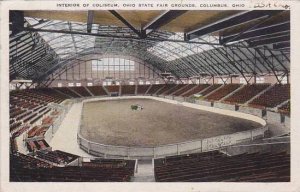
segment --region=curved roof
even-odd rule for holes
[[[42,81],[59,68],[63,67],[66,61],[91,53],[104,54],[122,54],[132,56],[146,61],[160,70],[170,72],[178,78],[185,78],[194,76],[209,75],[213,76],[236,75],[279,73],[289,73],[289,11],[175,11],[168,11],[91,11],[87,12],[81,11],[68,12],[64,11],[15,11],[11,13],[10,48],[10,79],[21,78],[31,79],[35,81]]]

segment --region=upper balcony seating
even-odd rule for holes
[[[213,93],[207,96],[205,99],[215,101],[217,101],[221,99],[232,92],[239,88],[242,85],[238,84],[228,84],[224,85],[224,86]]]
[[[134,95],[135,94],[135,90],[136,86],[134,85],[122,85],[121,90],[121,95]]]
[[[146,94],[147,91],[151,85],[138,85],[137,88],[137,94],[142,95]]]
[[[166,84],[163,88],[159,90],[156,94],[159,95],[164,94],[162,93],[166,92],[171,89],[175,87],[176,86],[178,85],[175,84]]]
[[[187,93],[182,94],[183,97],[189,97],[202,91],[208,87],[209,86],[211,85],[208,84],[199,84],[199,85],[192,89],[190,89],[190,91],[185,92]]]
[[[251,85],[246,85],[235,93],[229,97],[224,100],[224,102],[231,103],[243,104],[245,103],[268,87],[271,85],[269,84],[249,84]]]
[[[107,95],[106,91],[104,90],[102,86],[89,86],[87,87],[90,91],[90,93],[91,91],[93,95],[98,96],[103,96]]]
[[[164,86],[166,85],[162,84],[153,84],[149,90],[147,94],[154,94],[160,89]]]
[[[290,84],[286,84],[284,85],[280,84],[276,84],[270,89],[261,95],[257,98],[253,100],[250,104],[250,106],[255,107],[268,107],[272,108],[290,99]]]
[[[267,181],[286,182],[290,181],[290,155],[285,152],[271,153],[262,153],[244,154],[233,156],[227,156],[218,152],[214,151],[212,152],[208,152],[195,154],[175,156],[155,160],[155,180],[161,182],[222,182],[226,181],[237,182],[262,182]]]
[[[70,89],[71,89],[77,93],[84,97],[88,97],[92,95],[83,87],[70,87]]]
[[[177,91],[172,93],[172,95],[177,96],[179,96],[184,93],[193,88],[197,86],[196,84],[191,84],[187,85],[183,88],[182,89],[178,89]]]

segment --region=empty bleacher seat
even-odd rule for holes
[[[242,88],[229,97],[224,100],[224,102],[230,103],[234,103],[241,104],[245,103],[258,94],[264,90],[271,85],[267,84],[252,84],[250,85],[246,85]]]
[[[285,182],[290,181],[290,155],[285,152],[271,153],[263,153],[243,154],[232,156],[228,156],[216,151],[210,152],[169,157],[155,160],[155,180],[161,182],[219,182],[223,181],[240,182],[261,182],[270,181]]]

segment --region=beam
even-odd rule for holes
[[[57,30],[47,29],[39,29],[27,27],[26,26],[23,30],[27,31],[42,32],[56,33],[67,34],[73,34],[84,35],[100,37],[112,38],[119,39],[129,39],[136,40],[140,40],[142,39],[138,37],[122,36],[106,34],[102,34],[88,33],[76,31]],[[153,38],[147,37],[146,39],[147,41],[160,42],[162,41],[175,42],[183,43],[196,44],[214,45],[219,46],[219,44],[217,43],[202,42],[192,41],[188,41],[188,42],[181,40],[170,39],[160,38]]]
[[[282,42],[284,43],[273,44],[273,49],[281,49],[290,48],[290,42]]]
[[[269,50],[267,46],[264,46],[265,49],[270,53],[273,58],[275,58],[275,59],[281,66],[285,71],[285,73],[288,73],[289,71],[286,67],[282,62],[283,61],[280,61],[274,53],[270,50]]]
[[[124,24],[129,28],[141,38],[145,38],[144,37],[139,30],[135,29],[135,27],[134,27],[124,18],[116,11],[114,10],[109,10],[109,12],[115,16],[117,18]]]
[[[87,13],[87,32],[90,33],[91,33],[93,21],[94,19],[94,11],[89,10]]]
[[[255,20],[267,18],[275,14],[282,12],[281,10],[265,10],[263,11],[259,10],[255,10],[253,11],[245,11],[226,18],[218,21],[214,23],[204,26],[198,29],[187,32],[188,38],[191,39],[208,34],[214,32],[227,29],[233,27],[250,22]]]
[[[142,30],[147,31],[145,30],[150,30],[154,31],[158,29],[167,24],[173,20],[187,12],[187,10],[168,10],[163,13],[147,24],[143,27],[142,26]]]
[[[263,45],[272,44],[284,42],[289,42],[290,40],[290,35],[286,35],[284,36],[276,37],[264,39],[259,39],[254,41],[250,41],[249,44],[250,47],[255,47]]]
[[[24,12],[22,11],[10,11],[9,14],[9,22],[13,23],[10,25],[10,29],[12,32],[11,36],[12,35],[19,34],[17,33],[21,32],[24,27]]]
[[[239,34],[230,35],[230,36],[221,37],[220,41],[220,45],[221,44],[229,42],[234,41],[246,40],[259,37],[263,37],[269,35],[274,35],[280,33],[284,33],[282,32],[289,33],[290,31],[290,22],[284,22],[286,23],[282,23],[266,27],[262,28],[255,29],[250,31],[246,32],[239,36]]]

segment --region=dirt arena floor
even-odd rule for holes
[[[83,118],[81,132],[84,138],[94,142],[105,144],[127,146],[154,146],[182,142],[196,139],[200,139],[243,131],[259,127],[261,125],[252,121],[242,119],[218,114],[182,106],[182,105],[167,103],[150,99],[124,99],[122,100],[100,101],[85,103],[83,107]],[[130,109],[133,104],[143,105],[144,109],[140,111],[134,111]]]

